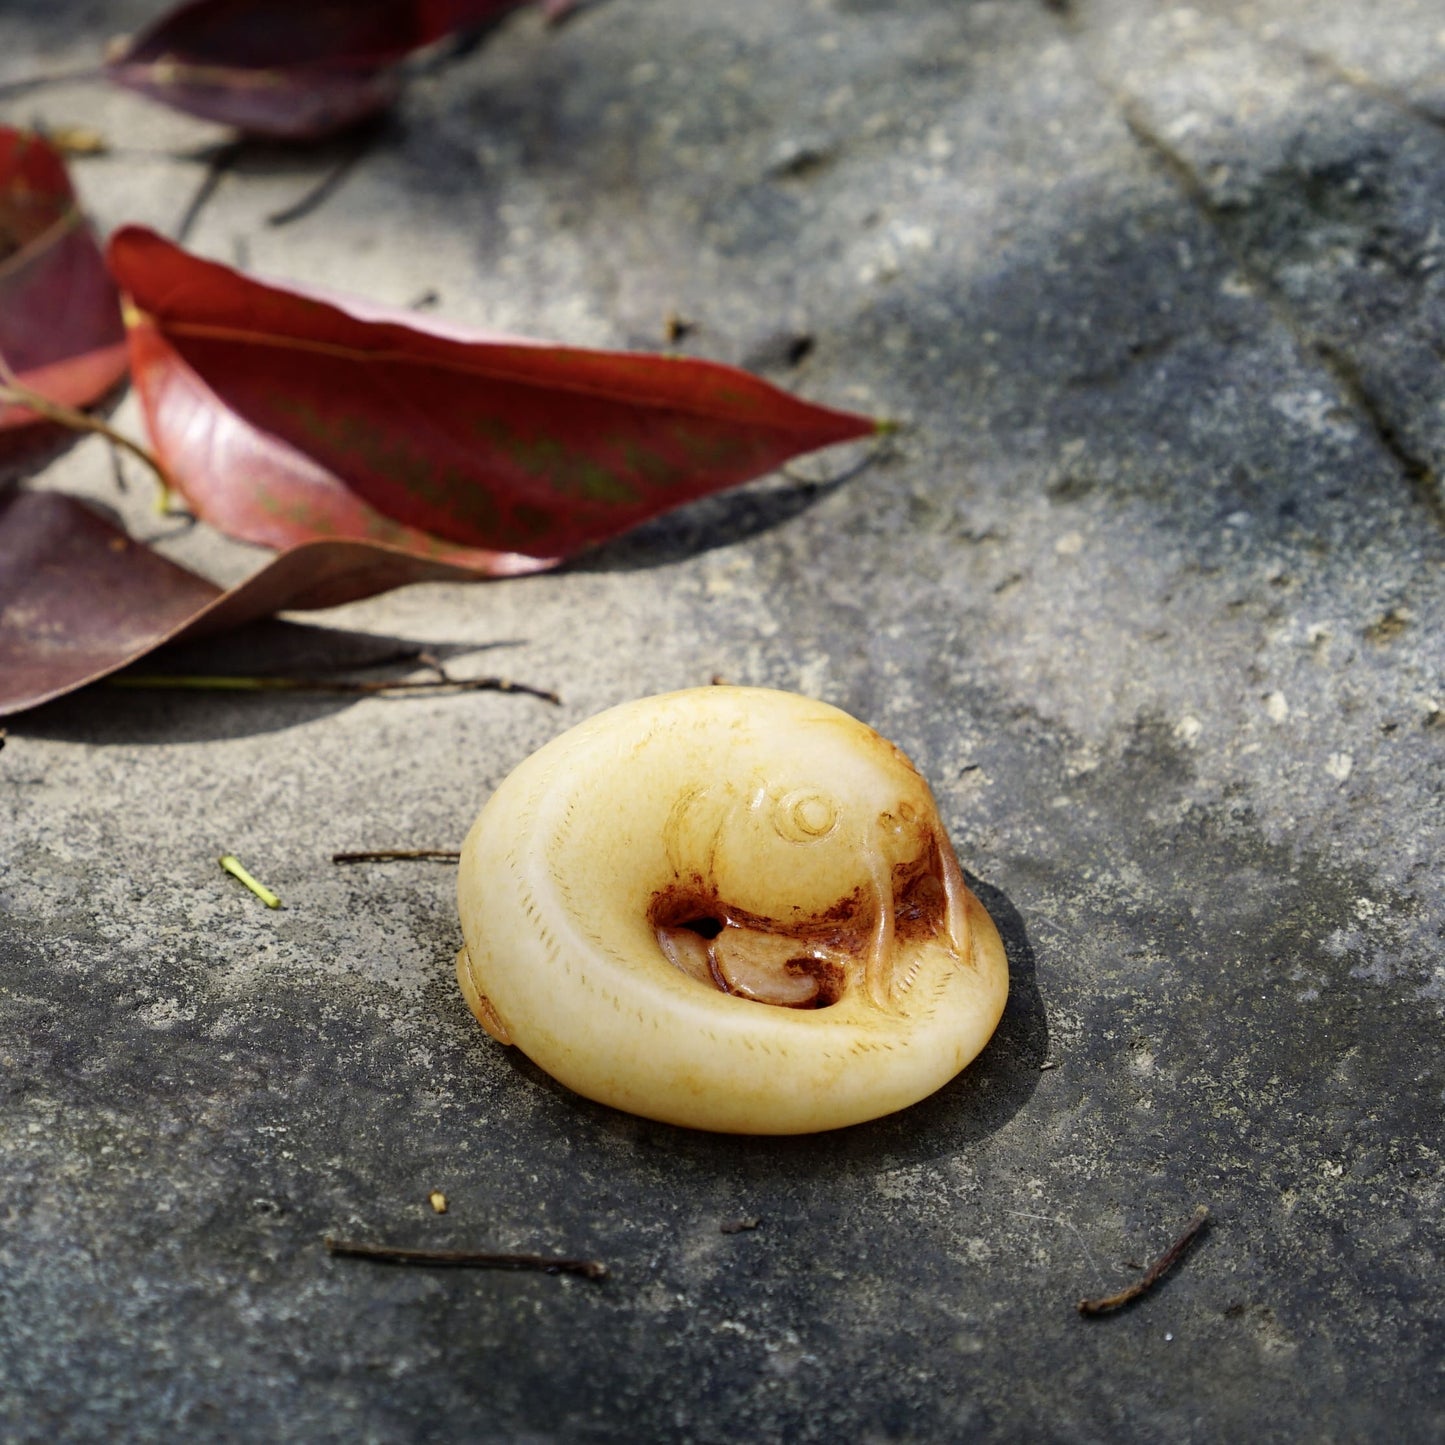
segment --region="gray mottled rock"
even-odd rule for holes
[[[1441,382],[1440,341],[1445,319],[1445,132],[1401,76],[1392,87],[1370,73],[1378,65],[1388,76],[1397,69],[1380,59],[1381,39],[1372,24],[1345,25],[1342,17],[1316,31],[1289,5],[1276,23],[1266,23],[1255,6],[1165,10],[1140,23],[1139,7],[1122,0],[1088,7],[1085,39],[1102,72],[1120,88],[1137,133],[1185,174],[1187,185],[1235,252],[1246,275],[1269,295],[1285,322],[1325,361],[1422,489],[1440,506],[1439,478],[1445,468],[1445,385]],[[1445,75],[1445,39],[1424,27],[1416,47],[1399,40],[1387,50],[1412,66],[1431,54]]]
[[[310,620],[382,641],[272,631],[215,645],[208,663],[247,669],[425,641],[462,673],[503,672],[562,691],[563,707],[502,695],[354,702],[87,691],[12,721],[0,764],[0,1432],[9,1438],[1058,1440],[1437,1439],[1445,1422],[1440,1379],[1441,641],[1438,370],[1416,365],[1437,324],[1439,272],[1421,265],[1440,206],[1429,70],[1402,5],[1384,26],[1341,4],[1301,55],[1307,7],[822,1],[801,7],[610,0],[553,32],[524,12],[467,55],[421,67],[397,115],[324,207],[288,226],[269,226],[338,156],[244,152],[195,219],[191,243],[220,258],[402,304],[433,290],[449,319],[591,344],[660,346],[669,311],[695,321],[686,349],[755,367],[811,397],[907,419],[894,448],[843,481],[847,454],[658,521],[558,574],[477,588],[422,586]],[[717,675],[821,695],[881,728],[917,760],[1010,947],[1014,995],[999,1035],[974,1069],[914,1111],[836,1136],[780,1142],[713,1138],[643,1123],[574,1099],[479,1032],[450,979],[458,932],[444,866],[332,867],[333,849],[454,844],[493,785],[532,748],[604,705]],[[125,95],[74,87],[0,101],[0,118],[100,125],[117,149],[75,169],[99,223],[177,224],[202,173],[183,153],[224,136]],[[610,1281],[397,1269],[326,1257],[325,1232],[410,1244],[588,1253],[611,1264]],[[152,517],[142,483],[117,498],[104,450],[87,442],[33,481],[118,506],[135,532],[222,579],[245,575],[261,554]],[[83,63],[107,32],[155,12],[135,4],[19,4],[0,16],[4,77]],[[1090,1322],[1073,1303],[1133,1279],[1204,1201],[1214,1222],[1181,1269],[1130,1311]],[[286,903],[270,913],[215,866],[235,851]]]

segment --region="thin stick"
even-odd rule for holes
[[[1180,1261],[1204,1226],[1209,1216],[1208,1205],[1199,1205],[1184,1231],[1146,1271],[1139,1279],[1119,1292],[1104,1297],[1080,1299],[1077,1306],[1079,1313],[1086,1316],[1095,1316],[1113,1312],[1137,1300],[1149,1291]]]
[[[390,849],[332,853],[333,864],[350,864],[397,860],[426,860],[452,862],[458,861],[461,855],[459,850],[429,849]]]
[[[568,1273],[599,1281],[607,1278],[610,1272],[607,1265],[597,1260],[554,1257],[526,1254],[442,1250],[412,1249],[354,1241],[339,1240],[327,1235],[323,1242],[330,1255],[364,1258],[383,1263],[406,1265],[488,1268],[533,1271],[551,1274]]]
[[[328,681],[320,679],[277,676],[157,674],[125,674],[106,679],[108,686],[131,689],[248,692],[278,692],[354,695],[381,695],[396,693],[495,691],[533,696],[554,705],[561,705],[560,696],[554,692],[499,677],[461,678],[385,681]]]
[[[159,460],[145,447],[113,428],[107,423],[80,410],[52,400],[24,385],[4,358],[0,356],[0,402],[21,406],[48,420],[73,430],[103,436],[113,445],[126,451],[144,463],[155,475],[165,492],[169,494],[169,484]]]
[[[277,895],[262,884],[250,874],[234,855],[227,854],[220,857],[218,861],[222,869],[236,878],[259,898],[269,908],[278,910],[281,906],[281,901]]]

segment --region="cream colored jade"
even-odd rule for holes
[[[463,994],[486,1029],[581,1095],[646,1117],[701,1129],[764,1135],[826,1130],[886,1115],[932,1093],[978,1055],[999,1021],[1007,994],[1007,963],[996,927],[964,882],[927,785],[899,749],[850,716],[821,702],[777,691],[716,686],[645,699],[606,711],[557,738],[516,768],[488,802],[464,842],[458,900],[465,944],[456,961]]]

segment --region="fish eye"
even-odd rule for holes
[[[832,833],[837,826],[839,811],[835,800],[815,789],[801,788],[785,794],[774,806],[772,820],[774,828],[780,836],[790,841],[802,843],[819,841]]]

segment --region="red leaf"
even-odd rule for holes
[[[109,266],[138,314],[130,316],[135,382],[156,449],[179,487],[204,518],[250,540],[289,541],[316,535],[372,536],[373,513],[455,544],[542,559],[565,557],[675,506],[758,477],[796,454],[876,432],[870,418],[813,406],[735,368],[689,359],[582,349],[464,332],[363,303],[265,284],[185,252],[154,233],[128,226],[110,241]],[[252,492],[249,457],[265,454]]]
[[[93,237],[80,212],[60,155],[43,137],[0,126],[0,354],[24,385],[52,400],[79,408],[96,402],[117,385],[126,371],[125,335],[116,292]],[[0,402],[0,482],[40,456],[63,445],[74,435],[24,408]]]
[[[282,139],[312,139],[333,133],[389,106],[398,89],[394,67],[409,54],[459,29],[485,21],[516,7],[523,0],[192,0],[170,12],[107,58],[105,70],[113,81],[180,110],[254,134]]]
[[[253,427],[224,405],[150,321],[133,318],[130,341],[133,372],[147,426],[170,481],[200,519],[236,538],[282,550],[328,538],[357,540],[447,566],[451,577],[464,578],[519,575],[544,569],[552,562],[499,551],[453,546],[382,515],[317,462],[279,438]],[[323,605],[353,600],[397,584],[367,585],[376,575],[370,559],[359,554],[360,573],[351,595]]]
[[[372,545],[343,541],[315,542],[283,554],[245,582],[227,592],[150,550],[74,499],[58,493],[21,491],[0,498],[0,717],[36,706],[105,676],[172,640],[220,632],[283,609],[326,607],[414,581],[457,579],[459,569]]]

